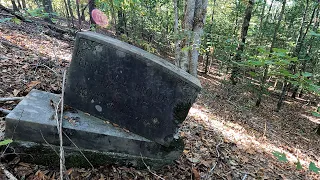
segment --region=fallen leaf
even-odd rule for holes
[[[195,180],[200,180],[200,175],[197,169],[193,168],[192,171],[193,175]]]
[[[201,161],[197,158],[187,158],[190,162],[195,163],[197,163]]]
[[[27,86],[27,90],[26,88],[25,92],[30,92],[32,88],[33,88],[37,85],[41,83],[40,81],[31,81]]]
[[[13,91],[13,95],[16,96],[19,94],[20,90],[14,89]]]

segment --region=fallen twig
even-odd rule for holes
[[[247,172],[241,180],[246,180],[246,179],[248,175],[247,174]]]
[[[8,110],[6,109],[0,108],[0,112],[5,115],[9,114],[11,111],[12,110]]]
[[[58,152],[57,152],[51,144],[47,142],[47,141],[44,137],[41,130],[40,129],[40,133],[42,137],[46,144],[50,146],[53,151],[59,156]]]
[[[23,100],[24,97],[8,97],[6,98],[0,98],[0,102],[11,101],[16,101]]]
[[[63,145],[63,139],[62,126],[63,116],[63,112],[64,100],[63,102],[64,94],[64,87],[66,75],[66,71],[64,71],[63,76],[62,92],[61,99],[61,108],[60,113],[59,130],[60,147],[60,179],[63,180],[65,169],[65,161]]]
[[[86,160],[90,165],[92,168],[93,170],[94,168],[94,167],[87,157],[86,157],[79,147],[75,144],[67,134],[63,131],[64,134],[68,139],[79,151]]]
[[[7,170],[5,168],[2,164],[0,165],[2,170],[3,170],[4,174],[6,175],[9,180],[17,180],[17,178],[11,173]]]
[[[155,173],[151,171],[150,167],[145,164],[147,163],[145,163],[141,153],[140,154],[141,158],[143,163],[150,173],[157,177],[158,178],[162,180],[166,180],[165,179]]]

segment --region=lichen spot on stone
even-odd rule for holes
[[[125,53],[123,51],[117,50],[116,52],[117,56],[121,58],[125,57]]]
[[[97,45],[95,48],[95,52],[97,53],[101,53],[103,49],[104,48],[100,45]]]
[[[98,112],[102,112],[102,107],[99,105],[95,105],[95,107]]]
[[[157,118],[153,118],[152,120],[154,124],[159,124],[159,120]]]
[[[92,99],[91,102],[92,103],[96,102]]]

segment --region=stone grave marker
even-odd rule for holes
[[[107,120],[120,126],[132,132],[163,145],[168,146],[174,141],[174,137],[180,124],[184,121],[201,88],[200,81],[186,72],[166,61],[141,49],[118,40],[92,32],[82,32],[77,34],[76,43],[71,64],[68,71],[65,95],[65,103],[70,106],[102,119]]]
[[[78,33],[72,61],[68,74],[65,95],[65,103],[76,109],[75,111],[64,111],[63,122],[65,156],[67,167],[84,167],[89,165],[87,160],[82,156],[85,155],[92,164],[98,166],[108,164],[127,165],[145,169],[147,165],[153,168],[159,168],[164,165],[169,164],[180,156],[184,148],[183,141],[174,137],[180,123],[185,119],[192,104],[201,88],[199,80],[160,58],[128,44],[108,37],[89,32]],[[60,142],[55,118],[56,110],[52,103],[58,103],[60,95],[50,93],[37,90],[32,90],[6,117],[5,137],[14,139],[10,145],[20,156],[20,160],[51,166],[59,166],[59,157],[56,153],[59,149]]]

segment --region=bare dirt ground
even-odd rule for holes
[[[319,174],[308,171],[309,162],[314,162],[316,166],[320,168],[320,138],[314,131],[319,120],[312,117],[309,111],[315,108],[307,100],[312,100],[312,96],[307,96],[303,99],[287,99],[282,110],[278,112],[274,111],[277,100],[277,96],[271,95],[265,96],[261,107],[254,108],[255,96],[252,92],[252,86],[240,84],[236,86],[231,85],[226,81],[227,77],[216,73],[218,67],[212,66],[210,75],[199,75],[203,89],[197,101],[190,111],[187,120],[182,124],[180,134],[183,138],[186,146],[181,158],[170,165],[156,171],[140,170],[128,167],[121,167],[110,165],[89,169],[70,168],[66,172],[71,179],[193,179],[304,179],[320,179]],[[68,67],[73,49],[73,41],[56,39],[46,35],[47,28],[30,23],[15,24],[11,22],[0,24],[0,97],[24,96],[33,88],[61,94],[62,71]],[[21,162],[18,155],[13,159],[8,159],[4,153],[1,157],[3,166],[19,179],[55,179],[59,177],[59,170],[39,165]],[[271,153],[275,151],[286,153],[288,162],[281,162]],[[16,102],[0,103],[0,108],[11,109],[15,107]],[[303,170],[297,170],[295,163],[299,160],[303,166]],[[0,115],[2,122],[2,131],[4,131],[4,115]],[[6,179],[4,174],[1,170],[0,179]]]

